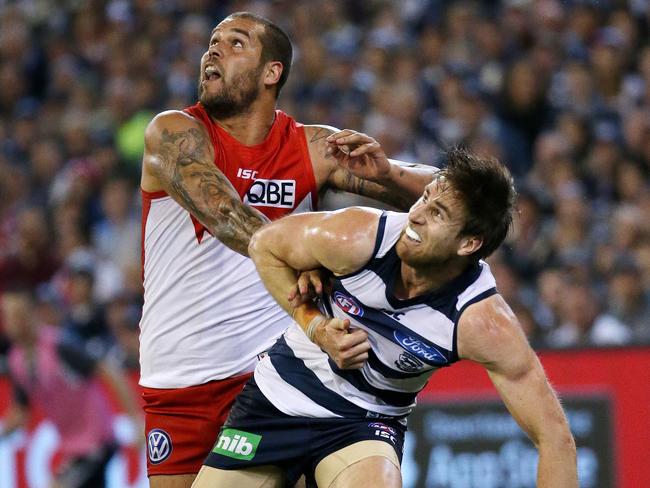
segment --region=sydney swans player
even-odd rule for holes
[[[224,20],[212,31],[208,49],[201,59],[199,102],[183,111],[167,111],[156,116],[147,128],[141,184],[143,201],[142,250],[145,299],[141,329],[141,375],[149,450],[148,469],[151,486],[188,486],[212,446],[232,402],[261,356],[289,324],[287,316],[266,292],[247,253],[250,236],[264,223],[290,213],[316,210],[320,192],[331,187],[375,198],[400,208],[409,207],[432,177],[433,168],[390,162],[375,140],[363,134],[320,126],[304,126],[276,107],[277,97],[288,76],[293,50],[288,36],[272,22],[248,13],[235,13]]]

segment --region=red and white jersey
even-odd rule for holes
[[[257,361],[257,355],[267,350],[290,323],[290,319],[265,289],[251,260],[231,250],[216,239],[184,209],[163,191],[153,193],[142,191],[143,204],[142,247],[144,302],[140,339],[141,385],[153,388],[179,388],[196,385],[252,371]],[[302,125],[281,111],[277,111],[274,123],[265,141],[256,146],[244,146],[211,120],[201,105],[197,104],[185,111],[204,123],[210,135],[215,152],[215,163],[231,182],[244,202],[256,208],[272,219],[294,212],[315,210],[317,203],[317,189]]]

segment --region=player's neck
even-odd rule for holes
[[[467,267],[467,262],[463,260],[459,260],[438,266],[414,267],[402,262],[400,276],[396,284],[395,291],[399,298],[403,299],[421,296],[441,288],[461,274]]]
[[[275,119],[275,101],[271,103],[267,101],[259,100],[252,104],[246,112],[227,118],[213,120],[217,123],[233,137],[243,145],[250,146],[261,144],[266,139]]]

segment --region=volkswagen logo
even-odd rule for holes
[[[160,429],[152,429],[147,436],[147,448],[149,460],[153,464],[159,464],[166,460],[170,455],[172,451],[172,442],[168,433]]]

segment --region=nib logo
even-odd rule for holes
[[[234,429],[223,429],[212,452],[236,459],[243,460],[249,460],[253,459],[262,436]]]

